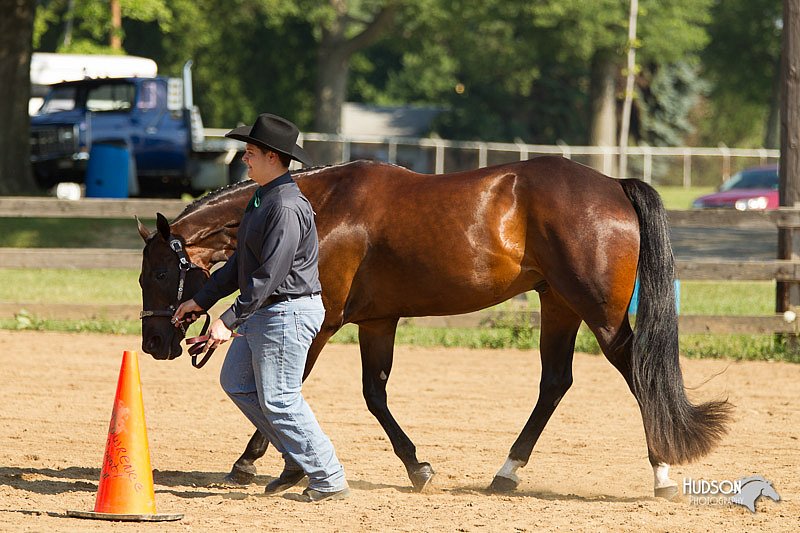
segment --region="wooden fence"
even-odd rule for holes
[[[151,218],[157,211],[172,219],[185,207],[185,202],[174,200],[131,199],[127,200],[87,199],[72,201],[49,198],[1,197],[0,202],[0,217],[73,218],[117,219],[137,216]],[[74,248],[4,248],[0,254],[0,268],[40,268],[56,264],[62,267],[79,269],[104,268],[139,269],[141,264],[141,250]],[[800,283],[800,260],[776,260],[765,261],[683,260],[676,261],[676,278],[683,280],[770,280]],[[800,228],[800,209],[782,208],[773,212],[741,212],[728,210],[669,211],[669,217],[672,227],[723,227],[745,229]],[[800,330],[798,320],[786,321],[781,314],[766,316],[706,316],[682,314],[679,319],[682,333],[741,333],[750,334],[775,332],[797,334]],[[37,316],[70,318],[105,316],[111,318],[137,318],[138,307],[121,305],[43,304],[11,302],[0,302],[0,317],[14,316],[22,308]],[[539,324],[538,311],[481,311],[458,316],[412,318],[404,321],[422,325],[456,327],[465,327],[497,323]]]

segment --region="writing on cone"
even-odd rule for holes
[[[153,478],[143,404],[137,353],[133,351],[124,351],[107,438],[94,510],[90,512],[68,511],[68,515],[84,518],[95,518],[113,520],[154,521],[180,519],[184,515],[157,515],[156,508]]]

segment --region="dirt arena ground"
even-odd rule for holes
[[[351,499],[314,505],[261,495],[264,486],[281,468],[273,449],[259,463],[258,483],[242,489],[225,489],[217,486],[248,440],[252,429],[222,392],[216,378],[224,354],[219,352],[204,370],[194,370],[186,357],[163,363],[140,353],[141,375],[159,513],[185,513],[182,521],[156,524],[112,523],[66,518],[65,509],[92,510],[122,352],[138,348],[138,337],[0,331],[0,531],[548,531],[798,531],[800,480],[800,412],[795,405],[800,391],[800,366],[768,362],[683,361],[687,385],[696,387],[719,372],[693,394],[703,398],[727,395],[736,406],[733,428],[719,449],[696,464],[672,468],[672,479],[727,480],[759,473],[773,482],[783,501],[760,498],[755,515],[743,507],[696,505],[684,497],[673,503],[652,498],[652,479],[637,407],[619,375],[601,356],[576,355],[575,381],[541,438],[515,494],[499,496],[484,492],[535,403],[540,372],[536,352],[398,348],[388,394],[393,413],[416,443],[420,460],[430,461],[438,473],[431,490],[423,494],[413,493],[403,468],[378,424],[368,412],[360,395],[360,364],[356,346],[327,346],[304,391],[345,466],[352,489]]]

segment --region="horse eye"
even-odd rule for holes
[[[166,279],[167,275],[166,271],[156,272],[156,279],[161,281],[162,280]]]

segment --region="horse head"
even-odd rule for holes
[[[139,281],[142,291],[142,350],[160,360],[176,358],[182,354],[181,342],[185,335],[185,331],[171,323],[171,316],[180,303],[191,298],[203,285],[208,276],[208,272],[191,262],[185,252],[185,243],[182,237],[172,233],[169,223],[163,214],[157,213],[157,230],[152,233],[137,219],[139,233],[145,243],[142,266]]]
[[[762,476],[753,476],[748,478],[744,478],[740,481],[742,484],[742,491],[745,491],[745,486],[754,488],[759,493],[757,494],[765,496],[775,501],[780,501],[780,496],[772,485],[772,482],[766,479]]]
[[[763,495],[775,501],[780,501],[780,497],[770,481],[761,476],[751,476],[737,480],[741,488],[739,493],[731,498],[731,502],[740,505],[747,507],[751,512],[756,513],[755,504],[759,497]]]

